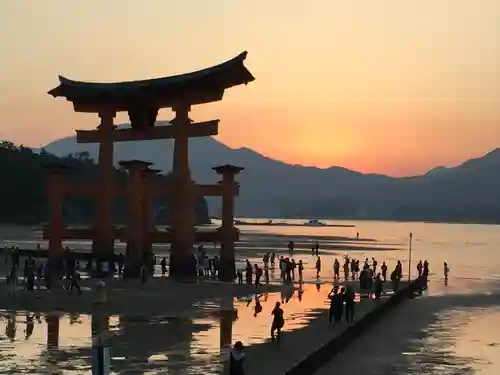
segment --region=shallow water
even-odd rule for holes
[[[316,313],[316,308],[326,306],[325,289],[330,289],[323,285],[319,292],[315,285],[306,285],[300,299],[297,293],[285,295],[274,293],[260,295],[261,311],[255,310],[255,300],[235,300],[219,311],[219,318],[190,319],[175,317],[129,316],[114,316],[106,317],[72,314],[53,313],[36,315],[25,311],[11,312],[1,311],[0,330],[3,334],[0,339],[0,350],[2,362],[2,373],[38,374],[42,373],[89,374],[92,360],[92,338],[100,331],[111,350],[113,368],[116,374],[131,371],[157,373],[176,373],[185,367],[183,374],[219,374],[221,358],[233,341],[240,340],[249,345],[264,342],[269,335],[270,312],[277,301],[284,301],[283,307],[286,313],[286,324],[283,331],[289,331],[303,327]]]
[[[500,239],[500,231],[497,226],[413,223],[395,223],[360,221],[346,224],[356,224],[356,228],[310,227],[242,226],[239,260],[249,258],[252,263],[260,261],[263,252],[278,248],[285,256],[288,240],[296,241],[296,259],[302,259],[305,265],[305,279],[312,282],[315,278],[314,265],[316,258],[308,252],[317,240],[320,244],[323,264],[321,280],[330,281],[333,258],[341,258],[346,254],[359,259],[375,257],[380,263],[384,260],[392,267],[398,259],[403,262],[406,274],[409,254],[409,231],[413,232],[411,273],[415,274],[415,260],[427,259],[431,266],[430,297],[415,300],[405,305],[399,316],[380,326],[380,331],[359,344],[354,362],[358,366],[367,361],[370,366],[357,373],[352,366],[342,370],[342,359],[337,360],[337,373],[384,374],[410,375],[423,373],[436,375],[465,373],[490,375],[500,373],[500,346],[491,327],[500,327],[496,283],[500,278],[500,260],[497,249]],[[248,345],[263,342],[269,335],[270,311],[275,302],[283,298],[279,294],[259,297],[264,309],[255,317],[255,301],[234,301],[232,306],[216,306],[220,311],[219,318],[210,317],[201,319],[187,320],[176,317],[109,317],[109,342],[113,358],[112,365],[115,373],[174,374],[219,374],[221,355],[230,343],[239,339]],[[26,339],[26,319],[30,320],[30,314],[18,312],[13,320],[11,313],[2,312],[0,332],[6,331],[0,340],[1,373],[48,374],[89,374],[91,365],[92,323],[100,320],[86,315],[74,316],[42,317],[33,319],[33,333]],[[323,284],[318,292],[313,284],[308,284],[300,302],[296,293],[284,307],[287,331],[300,328],[313,318],[318,308],[324,308],[329,287]],[[35,247],[39,240],[36,232],[9,230],[0,235],[21,247]],[[395,348],[379,351],[389,345],[387,332],[397,331],[391,324],[396,321],[409,326],[392,343]],[[442,277],[442,263],[448,261],[451,271],[449,283],[445,286]],[[89,248],[90,242],[75,241],[67,245],[73,248]],[[330,236],[347,236],[352,240],[334,241]],[[351,245],[366,246],[367,250],[349,250]],[[270,273],[270,282],[277,282],[279,278],[276,272]],[[358,231],[362,240],[372,238],[375,242],[354,240]],[[168,247],[160,246],[156,250],[159,255]],[[329,245],[339,245],[339,249],[329,250]],[[358,361],[360,351],[365,361]]]

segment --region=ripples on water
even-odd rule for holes
[[[494,375],[499,374],[500,339],[495,328],[500,326],[500,308],[470,309],[450,310],[439,314],[435,322],[422,331],[426,336],[421,340],[413,339],[411,345],[412,351],[402,353],[410,358],[404,368],[399,369],[399,373],[407,375],[422,374],[451,375],[471,374]]]

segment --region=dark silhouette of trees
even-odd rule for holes
[[[0,141],[0,175],[2,179],[0,185],[0,221],[21,224],[36,224],[47,220],[47,196],[46,191],[48,173],[42,166],[53,163],[59,163],[69,167],[66,173],[66,180],[77,183],[87,183],[96,180],[97,172],[97,166],[87,152],[73,154],[60,158],[48,153],[42,149],[40,153],[33,152],[30,148],[16,145],[8,141]],[[94,210],[93,197],[67,197],[63,203],[63,212],[65,220],[68,224],[74,223],[89,224],[92,219]],[[159,198],[154,200],[157,224],[169,224],[168,200]],[[204,196],[196,200],[195,209],[197,222],[201,224],[209,222],[208,208]],[[127,202],[123,199],[116,198],[114,206],[114,214],[116,223],[125,223],[127,219]],[[127,173],[123,170],[115,168],[116,182],[125,183]],[[166,175],[158,177],[165,180],[170,177]]]

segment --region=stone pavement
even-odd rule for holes
[[[277,344],[270,341],[262,344],[253,345],[245,349],[245,370],[247,375],[275,375],[284,374],[296,363],[335,337],[340,335],[348,326],[344,319],[341,324],[335,327],[328,325],[328,310],[317,310],[317,316],[304,328],[289,332],[282,332],[281,342]],[[375,308],[378,304],[385,303],[389,298],[384,296],[381,300],[377,301],[370,299],[362,299],[356,306],[354,324]],[[286,319],[286,309],[285,311],[285,321]]]

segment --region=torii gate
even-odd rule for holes
[[[76,81],[59,76],[60,85],[48,92],[55,97],[63,97],[72,102],[75,112],[97,113],[101,119],[98,129],[89,131],[77,131],[77,139],[79,143],[90,142],[99,142],[98,177],[98,188],[93,250],[100,253],[112,252],[113,247],[114,229],[112,223],[113,171],[113,150],[115,141],[132,141],[173,138],[174,142],[173,178],[172,187],[175,197],[172,208],[171,276],[193,276],[196,272],[191,255],[195,237],[193,208],[195,191],[189,166],[188,139],[194,137],[216,135],[218,131],[218,120],[195,124],[189,117],[190,106],[222,100],[225,90],[232,87],[251,82],[255,79],[243,64],[248,53],[244,52],[236,57],[221,64],[194,72],[175,76],[131,82],[107,83],[96,83]],[[170,121],[171,126],[155,126],[158,112],[160,108],[171,108],[175,113],[175,118]],[[122,110],[128,112],[132,129],[116,129],[114,122],[115,115]]]

